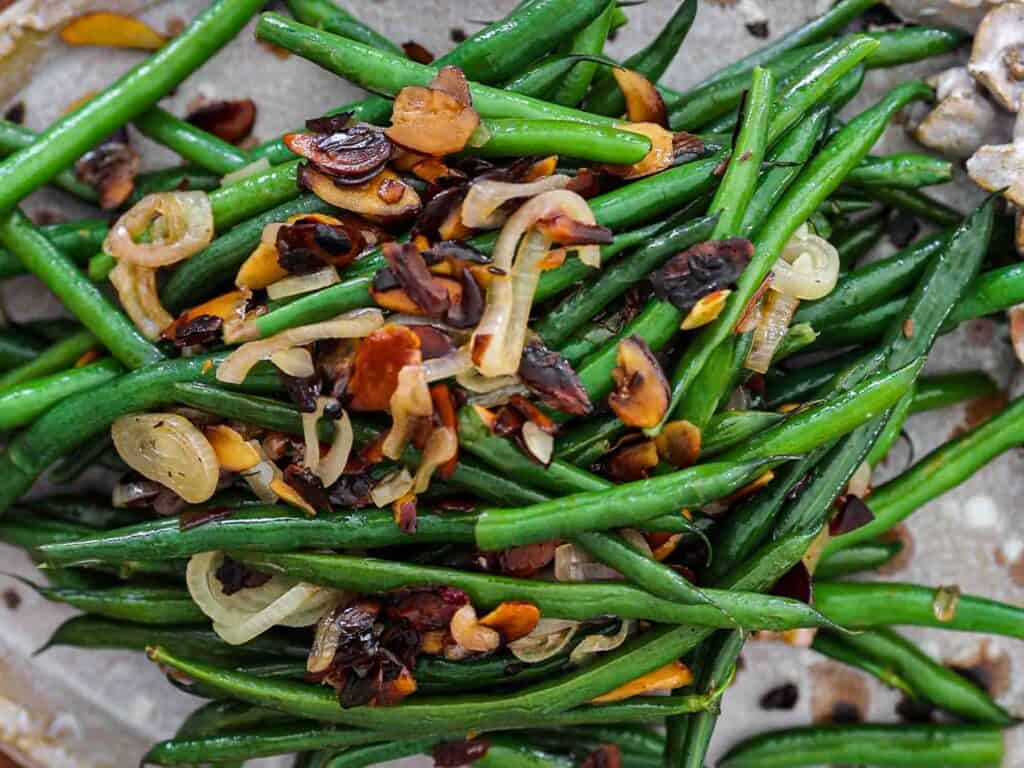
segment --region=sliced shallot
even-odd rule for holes
[[[168,192],[147,195],[115,222],[104,242],[103,250],[119,261],[125,261],[140,266],[153,268],[172,264],[188,258],[204,248],[211,242],[214,234],[213,214],[208,195],[204,192]],[[135,242],[148,230],[151,236],[150,242]]]

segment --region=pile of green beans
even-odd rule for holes
[[[881,463],[915,414],[1002,395],[990,371],[922,372],[936,338],[971,320],[1024,304],[1024,267],[1007,261],[1010,226],[991,196],[965,216],[921,191],[952,180],[952,163],[922,152],[869,154],[902,108],[936,96],[924,82],[906,79],[850,119],[841,119],[873,70],[953,53],[971,39],[961,30],[923,25],[857,32],[849,28],[876,0],[847,0],[682,92],[661,81],[702,15],[697,0],[675,2],[655,38],[621,61],[607,52],[615,30],[629,21],[631,3],[608,0],[526,0],[427,64],[332,0],[286,0],[291,17],[267,11],[254,24],[256,37],[345,78],[371,95],[329,112],[385,128],[402,89],[429,87],[445,65],[461,69],[479,126],[462,152],[401,177],[426,200],[459,175],[425,181],[441,165],[461,171],[542,155],[578,183],[587,165],[601,187],[585,201],[601,236],[599,269],[568,247],[533,285],[527,337],[562,359],[492,392],[478,392],[459,376],[431,391],[438,420],[457,434],[457,460],[435,471],[408,525],[408,497],[379,505],[357,489],[433,467],[427,419],[397,459],[380,457],[390,422],[366,411],[307,420],[300,382],[262,358],[238,387],[218,381],[217,372],[237,342],[188,350],[143,336],[102,285],[117,262],[102,246],[113,223],[101,217],[37,226],[21,210],[26,196],[48,183],[92,204],[98,195],[73,169],[79,158],[126,124],[178,155],[180,164],[139,175],[128,207],[152,191],[204,190],[212,210],[213,239],[188,259],[162,268],[159,300],[173,314],[225,293],[270,226],[309,214],[354,216],[299,187],[302,162],[277,136],[256,147],[231,144],[157,105],[264,8],[257,0],[216,0],[180,34],[112,85],[39,133],[0,120],[0,280],[34,274],[74,318],[20,323],[0,328],[0,542],[25,549],[45,576],[15,584],[81,612],[58,627],[44,646],[145,652],[181,690],[208,701],[144,757],[146,764],[239,766],[249,759],[297,753],[297,768],[354,768],[432,752],[445,742],[478,737],[489,744],[479,768],[568,768],[613,745],[626,766],[702,768],[744,645],[757,632],[814,631],[813,650],[957,717],[964,724],[814,726],[764,733],[733,746],[718,764],[730,768],[833,764],[945,766],[1000,764],[1004,730],[1018,721],[988,693],[928,656],[893,627],[908,626],[1024,639],[1024,609],[944,586],[842,578],[877,571],[904,552],[892,529],[1024,440],[1024,397],[937,448],[864,497],[874,518],[851,531],[829,526],[849,508],[852,477]],[[229,426],[293,482],[310,446],[353,443],[345,472],[311,511],[241,472],[220,472],[220,489],[208,500],[159,517],[167,489],[151,503],[116,506],[139,478],[127,474],[112,497],[66,489],[41,496],[37,480],[64,487],[92,468],[146,474],[115,450],[113,423],[126,415],[171,410],[201,427]],[[193,597],[195,555],[226,555],[217,579],[262,575],[338,597],[339,605],[378,606],[373,643],[395,627],[420,643],[408,668],[415,690],[396,704],[341,706],[334,686],[352,683],[343,664],[325,686],[307,675],[307,662],[335,623],[277,626],[235,646]],[[257,341],[377,303],[381,268],[400,270],[384,239],[425,248],[420,220],[373,222],[383,230],[328,287],[271,301],[256,290],[241,335]],[[798,302],[763,377],[745,367],[759,336],[749,328],[788,242],[805,223],[838,251],[839,281],[825,297]],[[456,625],[415,629],[393,598],[420,592],[467,600],[477,615],[530,608],[539,618],[574,622],[570,633],[540,661],[528,661],[505,627],[491,653],[460,647]],[[690,249],[733,238],[747,240],[750,256],[715,312],[693,313],[662,298],[660,269],[700,271]],[[614,178],[615,168],[644,162],[666,135],[630,129],[640,102],[666,129],[698,132],[703,148],[645,176]],[[638,425],[619,406],[626,390],[652,382],[626,376],[625,340],[645,343],[662,375],[646,393],[662,405],[654,417]],[[894,217],[908,214],[936,226],[891,256],[870,258]],[[325,395],[349,359],[326,366],[327,339],[309,346]],[[556,409],[547,376],[591,404],[570,414]],[[457,238],[487,258],[500,234],[479,230]],[[635,695],[670,666],[675,683],[666,696]],[[813,579],[813,602],[789,594],[796,571]],[[647,91],[625,93],[624,69],[647,79]],[[576,564],[594,568],[601,581],[569,580]],[[463,332],[439,322],[436,329],[463,344]],[[539,430],[510,427],[519,414]],[[514,569],[517,556],[541,565]]]

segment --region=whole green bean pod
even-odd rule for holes
[[[961,595],[956,587],[934,588],[909,584],[878,582],[821,582],[815,584],[815,606],[826,616],[838,625],[851,629],[864,629],[882,626],[911,625],[1002,635],[1020,639],[1024,638],[1024,608],[970,595]]]
[[[979,371],[967,371],[923,377],[917,382],[913,400],[908,411],[912,414],[944,408],[967,401],[993,396],[999,392],[999,387],[989,374]]]
[[[117,308],[85,277],[71,260],[63,254],[16,208],[0,215],[0,243],[17,256],[29,271],[39,278],[105,347],[127,367],[133,368],[162,359],[163,355],[142,335],[121,311]]]
[[[186,161],[201,168],[223,176],[243,167],[251,162],[247,153],[234,145],[158,107],[154,107],[133,120],[133,124],[142,134],[173,151]]]
[[[941,227],[956,227],[960,222],[963,216],[960,212],[934,199],[915,189],[905,189],[889,187],[870,187],[863,189],[863,194],[870,199],[921,218]]]
[[[951,162],[928,155],[915,153],[899,153],[880,157],[867,158],[847,175],[845,182],[856,187],[916,188],[946,183],[952,180],[953,174]]]
[[[205,191],[210,192],[221,186],[221,179],[219,175],[189,166],[177,166],[159,170],[141,173],[136,177],[134,190],[126,202],[128,206],[134,205],[148,194],[181,190]],[[100,236],[90,256],[102,245],[104,237]]]
[[[525,155],[556,155],[577,158],[588,162],[628,164],[640,162],[650,149],[650,141],[640,134],[601,125],[595,125],[556,119],[527,119],[517,118],[489,118],[482,121],[463,153],[467,155],[486,157],[521,157]]]
[[[0,120],[0,157],[6,157],[30,146],[38,137],[34,132],[15,123],[5,120]],[[95,202],[98,198],[97,191],[78,177],[72,168],[65,168],[53,177],[53,183],[58,187],[80,199],[87,202]]]
[[[860,653],[851,646],[845,643],[840,634],[827,634],[820,632],[816,634],[812,646],[814,650],[836,661],[864,671],[873,676],[885,685],[902,692],[910,697],[914,697],[914,692],[909,683],[899,676],[895,669],[871,656]]]
[[[858,262],[872,250],[885,234],[887,226],[887,216],[884,210],[862,218],[846,226],[836,226],[830,241],[838,251],[841,271],[846,272],[855,268]]]
[[[734,746],[720,761],[721,768],[788,768],[792,766],[832,764],[862,764],[878,766],[913,766],[917,768],[946,768],[952,766],[1000,766],[1004,752],[1003,738],[1000,729],[986,726],[927,725],[879,725],[857,724],[815,726],[767,732]]]
[[[87,365],[40,377],[28,382],[3,389],[0,393],[0,429],[11,429],[27,425],[55,404],[72,395],[101,386],[122,374],[124,370],[115,360],[108,358]]]
[[[907,639],[888,629],[877,629],[872,631],[850,633],[841,637],[829,634],[829,638],[846,644],[855,653],[874,660],[892,671],[910,686],[912,694],[925,699],[943,709],[967,720],[983,724],[1008,726],[1014,723],[1014,719],[983,690],[950,668],[934,661]]]
[[[895,88],[876,105],[855,118],[829,141],[819,154],[812,159],[789,188],[755,239],[755,256],[741,274],[735,291],[728,297],[726,306],[715,321],[703,329],[687,348],[679,362],[673,375],[670,413],[675,410],[713,350],[728,337],[747,304],[764,279],[781,250],[792,234],[838,185],[843,175],[862,160],[887,125],[893,114],[911,101],[931,96],[931,90],[921,82],[909,82]]]
[[[0,211],[8,211],[27,195],[45,183],[108,135],[156,103],[237,34],[252,15],[263,6],[261,0],[222,0],[213,4],[181,33],[111,86],[53,124],[31,145],[0,163],[5,182],[0,192]]]
[[[681,0],[672,15],[650,43],[623,61],[622,66],[641,74],[653,83],[663,75],[680,49],[695,19],[698,6],[697,0]],[[625,100],[612,74],[603,70],[596,75],[587,98],[586,107],[588,111],[604,115],[617,116],[625,112]]]
[[[181,724],[175,733],[175,739],[195,738],[248,728],[283,722],[292,724],[296,722],[294,718],[272,710],[255,707],[238,702],[225,700],[213,700],[193,711]]]
[[[205,624],[208,620],[191,598],[186,590],[128,585],[103,589],[80,589],[39,586],[25,580],[21,580],[50,602],[65,603],[87,613],[111,619],[150,625],[160,625]]]
[[[389,39],[361,21],[331,0],[288,0],[287,5],[293,16],[305,24],[322,28],[334,34],[353,39],[373,47],[389,51],[398,55],[403,55],[403,50]]]
[[[566,45],[567,53],[594,55],[599,55],[603,52],[611,27],[611,21],[617,7],[615,0],[611,0],[600,15],[589,24],[578,31]],[[578,107],[586,94],[597,71],[597,64],[589,61],[581,61],[572,68],[556,87],[548,100],[561,105],[571,107]]]
[[[100,247],[107,231],[107,221],[92,219],[82,219],[72,222],[44,225],[39,227],[39,231],[59,250],[81,267]],[[0,250],[0,280],[26,274],[26,269],[14,254],[6,250]]]
[[[1001,453],[1024,442],[1024,399],[1017,399],[1005,410],[972,430],[941,446],[904,473],[875,489],[870,499],[870,506],[876,518],[866,525],[831,540],[825,552],[832,553],[867,541],[892,528],[924,504],[959,484]]]
[[[107,497],[76,494],[49,496],[33,500],[26,507],[32,514],[100,530],[137,523],[145,514],[139,510],[127,508],[114,508]]]
[[[875,571],[899,555],[904,545],[898,541],[873,541],[864,544],[840,550],[830,555],[823,555],[815,570],[815,578],[833,580],[847,575]]]
[[[612,488],[578,494],[530,506],[507,509],[487,509],[481,512],[476,529],[477,544],[483,549],[499,549],[515,545],[566,537],[586,531],[625,527],[688,507],[697,507],[729,494],[756,477],[771,464],[779,464],[778,460],[762,459],[738,464],[710,463],[665,475],[624,484]]]
[[[534,603],[544,616],[587,621],[605,615],[655,621],[667,624],[690,624],[697,626],[775,629],[827,625],[814,609],[796,600],[755,593],[726,590],[704,590],[712,604],[683,604],[651,595],[641,589],[621,584],[580,582],[566,584],[483,574],[432,566],[420,566],[385,560],[344,555],[239,552],[231,555],[254,567],[284,574],[312,583],[364,593],[376,593],[406,586],[444,584],[464,590],[478,608],[492,607],[509,600],[522,600]]]
[[[19,385],[32,382],[41,377],[71,368],[80,357],[97,346],[97,339],[91,332],[82,330],[72,334],[42,350],[29,361],[0,375],[0,391],[7,390]]]
[[[607,66],[615,66],[615,62],[605,57],[583,54],[551,55],[502,85],[505,89],[544,100],[559,81],[581,61],[588,61]]]

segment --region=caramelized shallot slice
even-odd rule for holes
[[[480,123],[480,116],[471,106],[468,85],[462,72],[456,68],[448,66],[443,68],[430,87],[408,86],[399,91],[394,101],[391,126],[385,130],[388,137],[397,144],[413,151],[438,157],[459,152],[467,145]]]
[[[481,624],[478,620],[476,612],[472,605],[468,603],[458,609],[452,617],[449,628],[453,638],[458,645],[471,652],[486,653],[497,649],[501,643],[501,636],[497,631]]]
[[[320,170],[337,180],[346,183],[357,183],[365,181],[380,171],[391,157],[392,144],[381,131],[369,126],[357,125],[329,133],[292,133],[284,135],[283,142],[292,152],[307,159]]]
[[[212,240],[214,232],[213,214],[208,194],[200,192],[168,192],[147,195],[117,220],[104,241],[103,250],[118,260],[149,268],[169,265],[188,258],[206,247]],[[151,237],[150,242],[136,242],[147,230]]]
[[[378,220],[391,220],[405,218],[416,214],[421,208],[420,197],[412,187],[400,181],[392,171],[385,169],[366,181],[351,185],[339,185],[328,175],[310,166],[303,166],[299,172],[299,183],[301,187],[308,189],[321,199],[338,208]]]
[[[670,393],[668,383],[660,365],[643,339],[634,334],[619,343],[615,367],[611,373],[617,387],[608,397],[608,405],[624,424],[634,427],[649,428],[658,425],[668,410]]]
[[[118,263],[110,273],[109,278],[125,311],[145,337],[152,341],[158,340],[166,329],[174,323],[174,319],[166,310],[160,302],[156,282],[156,269],[141,267],[126,261]]]
[[[651,141],[652,148],[644,158],[637,163],[629,165],[619,164],[606,164],[601,167],[605,172],[623,179],[633,179],[655,174],[671,166],[675,160],[676,150],[673,133],[654,122],[621,123],[615,128],[645,136]]]
[[[454,429],[442,426],[434,429],[431,433],[423,450],[421,461],[414,478],[413,494],[421,494],[428,489],[432,475],[436,470],[456,456],[458,447],[458,439]]]
[[[421,363],[420,341],[418,336],[405,325],[389,324],[374,331],[361,341],[356,349],[351,377],[348,386],[349,404],[352,409],[358,411],[383,411],[388,409],[393,395],[398,385],[399,372],[406,367],[417,366]]]
[[[612,73],[624,96],[627,108],[627,116],[632,123],[651,123],[668,128],[668,114],[663,98],[651,81],[638,72],[620,67],[614,67]]]
[[[552,175],[530,182],[518,183],[485,179],[471,184],[462,204],[461,219],[466,226],[477,229],[492,229],[500,226],[509,218],[499,209],[510,200],[530,198],[548,191],[564,189],[569,185],[570,178],[563,175]]]
[[[540,619],[540,610],[532,603],[521,601],[504,601],[478,621],[481,625],[497,630],[505,642],[512,642],[528,635],[536,628]]]
[[[422,365],[407,365],[399,371],[395,390],[390,399],[389,406],[393,422],[382,446],[383,455],[393,459],[400,458],[414,430],[414,419],[430,417],[434,411]]]

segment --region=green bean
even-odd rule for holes
[[[372,741],[385,738],[382,732],[341,728],[299,721],[287,724],[271,725],[255,730],[239,730],[218,735],[190,734],[157,744],[146,756],[146,761],[160,765],[169,765],[240,757],[253,758],[309,749],[325,749],[359,743],[358,738],[367,738]],[[554,727],[579,723],[613,723],[618,727],[632,721],[651,719],[676,710],[691,710],[696,706],[707,705],[707,697],[685,696],[672,696],[644,701],[637,699],[617,704],[582,707],[564,712],[551,712],[542,717],[532,714],[521,714],[513,721],[501,724],[501,728]],[[223,673],[203,665],[203,676],[217,677],[220,684],[233,687],[247,682],[242,675]],[[435,732],[454,736],[460,732],[456,726],[446,730],[442,722]],[[300,694],[304,703],[309,691],[295,692],[290,704],[298,704]],[[395,736],[402,738],[401,726],[397,726]],[[333,709],[341,711],[335,700]]]
[[[414,537],[399,531],[389,510],[356,510],[324,514],[311,518],[297,513],[294,509],[276,505],[256,505],[234,511],[229,516],[212,520],[194,528],[182,528],[177,517],[134,524],[108,532],[92,533],[62,545],[41,547],[40,552],[51,565],[79,565],[100,562],[116,562],[121,558],[155,560],[187,557],[205,551],[251,547],[260,551],[277,552],[324,548],[362,549],[433,543],[472,543],[476,515],[471,513],[433,513],[428,510],[420,510],[417,517],[417,531]]]
[[[21,581],[49,601],[67,604],[82,611],[107,618],[150,625],[172,625],[204,623],[208,620],[186,591],[166,588],[127,586],[88,590],[39,586],[26,580]]]
[[[273,710],[254,707],[238,702],[223,700],[211,701],[192,712],[181,724],[175,734],[175,739],[196,738],[218,734],[228,731],[237,731],[248,727],[261,726],[282,722],[293,724],[295,719]]]
[[[178,166],[142,173],[136,177],[133,191],[125,205],[132,206],[148,194],[181,190],[212,191],[221,186],[221,176],[189,166]],[[103,237],[99,237],[95,248],[90,255],[94,255],[97,249],[102,245]]]
[[[195,659],[218,659],[251,663],[269,660],[279,660],[283,657],[305,660],[309,652],[308,642],[293,642],[288,636],[274,632],[266,633],[242,645],[227,645],[210,629],[193,626],[170,627],[132,623],[84,615],[67,620],[58,627],[38,654],[52,647],[65,646],[94,649],[114,649],[144,651],[149,645],[157,644]]]
[[[821,152],[812,159],[789,188],[755,239],[755,256],[740,276],[736,290],[728,297],[726,307],[713,323],[705,327],[686,349],[676,368],[672,382],[671,412],[676,408],[706,362],[713,349],[728,337],[750,299],[767,274],[785,243],[796,229],[835,188],[844,174],[864,157],[896,111],[909,102],[927,96],[931,91],[920,82],[910,82],[897,87],[872,108],[855,118],[828,142]]]
[[[38,138],[33,131],[6,120],[0,120],[0,157],[6,157],[30,146]],[[78,198],[87,202],[95,202],[98,198],[98,194],[94,188],[80,179],[72,168],[64,168],[52,179],[55,185]]]
[[[6,509],[29,488],[38,476],[61,456],[69,453],[107,429],[114,419],[124,414],[147,409],[172,400],[174,383],[213,378],[217,364],[223,355],[209,357],[198,356],[151,364],[117,379],[100,390],[81,392],[62,401],[35,421],[33,425],[10,441],[0,458],[0,512]],[[252,374],[247,385],[258,386],[271,384]]]
[[[944,596],[940,593],[948,588],[933,588],[908,584],[875,582],[867,583],[841,582],[823,582],[815,585],[815,604],[819,610],[838,625],[853,629],[904,624],[1001,635],[1024,639],[1024,608],[970,595],[952,596],[952,618],[944,613]]]
[[[1002,735],[998,729],[990,727],[942,725],[880,725],[859,724],[841,726],[823,725],[767,732],[734,746],[719,762],[720,768],[788,768],[792,766],[831,764],[863,764],[877,766],[913,766],[917,768],[960,766],[997,766],[1001,763],[1004,749]]]
[[[50,496],[32,500],[26,507],[32,514],[100,530],[137,523],[140,518],[140,510],[113,508],[108,498],[78,494]]]
[[[0,391],[7,390],[19,385],[32,382],[37,378],[62,371],[72,366],[79,358],[97,345],[96,337],[87,331],[79,331],[39,352],[33,359],[0,375]]]
[[[486,753],[478,760],[479,768],[572,768],[576,763],[567,757],[544,752],[533,745],[532,740],[528,743],[514,740],[507,736],[503,737],[489,737],[489,747]]]
[[[921,218],[941,227],[954,227],[958,225],[963,217],[960,212],[940,202],[929,197],[918,190],[883,187],[873,187],[862,190],[868,198]]]
[[[966,401],[989,397],[999,393],[999,387],[989,374],[978,371],[968,371],[921,378],[917,384],[913,401],[910,407],[910,414],[943,408]]]
[[[916,395],[917,384],[916,382],[891,410],[887,417],[887,421],[865,459],[868,465],[873,469],[884,460],[903,433],[903,428]]]
[[[623,753],[637,757],[641,755],[660,758],[664,741],[659,734],[642,725],[612,727],[598,726],[580,726],[570,729],[551,731],[540,730],[531,732],[530,737],[533,741],[549,739],[552,744],[560,743],[570,748],[584,739],[594,744],[609,743],[618,745]]]
[[[544,616],[578,620],[586,620],[611,615],[626,619],[643,619],[669,624],[691,624],[695,626],[783,629],[827,624],[815,610],[796,600],[749,592],[706,590],[705,594],[714,604],[684,604],[654,596],[641,589],[623,584],[582,582],[566,584],[483,574],[431,566],[421,566],[357,556],[286,553],[258,553],[245,551],[231,555],[254,567],[280,573],[312,583],[364,593],[377,593],[407,586],[431,584],[444,584],[464,590],[477,607],[493,607],[507,600],[522,600],[534,603]]]
[[[857,573],[875,571],[899,555],[903,548],[903,543],[896,541],[872,541],[864,544],[839,550],[832,554],[822,557],[815,570],[815,578],[830,580]]]
[[[7,327],[0,330],[0,370],[5,371],[22,366],[34,360],[45,347],[41,339],[18,327]]]
[[[740,461],[776,454],[782,449],[789,453],[806,453],[827,444],[886,412],[898,401],[912,384],[925,362],[919,358],[897,370],[880,372],[847,389],[838,391],[831,397],[820,404],[797,412],[754,438],[726,453],[722,461]]]
[[[546,119],[490,118],[483,121],[464,152],[468,155],[487,157],[521,157],[527,155],[556,155],[577,158],[590,162],[627,164],[640,162],[650,149],[650,140],[639,134],[606,126],[598,126],[564,120]]]
[[[0,392],[0,429],[11,429],[27,425],[55,404],[76,393],[93,389],[112,380],[123,373],[123,369],[115,360],[107,358],[87,365],[40,377],[26,383],[6,388]]]
[[[840,638],[833,635],[828,636],[848,645],[854,652],[883,664],[909,685],[914,695],[925,699],[941,708],[966,720],[982,724],[1007,726],[1014,723],[1014,719],[983,690],[951,669],[934,661],[909,641],[891,630],[879,629],[873,631],[850,633]]]
[[[916,153],[901,153],[873,158],[868,158],[846,176],[845,182],[857,187],[916,188],[947,183],[953,179],[952,163],[932,156]]]
[[[615,62],[605,57],[581,54],[569,54],[567,55],[552,55],[542,60],[530,68],[505,83],[503,87],[508,90],[544,100],[556,84],[581,61],[588,61],[609,66],[614,66]]]
[[[870,539],[892,528],[921,506],[959,484],[1001,453],[1024,442],[1024,400],[1018,399],[1005,410],[974,429],[941,446],[904,473],[874,490],[870,504],[875,516],[873,522],[831,540],[825,552],[832,553]]]
[[[292,15],[304,24],[319,27],[337,35],[356,40],[369,46],[389,51],[398,55],[403,55],[402,49],[386,37],[370,27],[330,0],[288,0],[287,5]]]
[[[514,724],[518,728],[567,724],[613,722],[632,719],[646,720],[710,706],[721,692],[708,696],[658,697],[659,701],[590,706],[572,709],[642,674],[676,660],[702,632],[693,627],[667,627],[654,629],[586,667],[514,693],[491,696],[478,694],[449,699],[412,699],[392,707],[339,707],[335,693],[321,687],[279,680],[265,680],[181,659],[160,647],[150,650],[150,659],[179,669],[199,681],[215,686],[233,698],[322,721],[371,728],[383,734],[407,734],[409,722],[415,722],[420,735],[501,728]]]
[[[365,768],[380,763],[418,755],[422,753],[428,753],[441,741],[441,737],[436,736],[423,738],[396,740],[351,747],[324,759],[323,768]],[[379,735],[374,739],[371,732],[369,741],[379,739]]]
[[[710,739],[719,715],[719,710],[710,710],[667,720],[667,735],[664,754],[666,763],[684,768],[703,768]],[[695,682],[698,690],[714,690],[729,683],[734,672],[745,640],[742,631],[718,632],[700,647],[694,670]]]
[[[67,308],[126,366],[132,368],[161,359],[161,353],[143,337],[135,327],[77,268],[74,264],[40,233],[22,213],[16,209],[0,216],[0,242],[20,259],[25,266],[52,290]]]
[[[883,684],[900,691],[910,697],[914,697],[914,692],[909,683],[901,677],[893,667],[873,657],[861,653],[852,646],[846,643],[841,635],[818,632],[811,647],[816,651],[836,661],[862,670],[875,677]]]
[[[0,541],[31,551],[40,546],[55,542],[75,540],[80,537],[89,535],[92,531],[87,527],[62,521],[30,518],[23,516],[14,516],[0,521]]]
[[[963,30],[952,27],[907,26],[901,29],[867,33],[880,41],[880,46],[872,55],[869,61],[870,67],[891,67],[946,54],[951,52],[970,40],[970,35]]]
[[[159,107],[154,107],[133,120],[133,124],[142,134],[175,152],[185,160],[199,167],[222,176],[239,169],[251,162],[245,151],[194,125],[173,115]]]
[[[45,225],[39,227],[40,232],[60,250],[77,264],[82,265],[100,246],[107,232],[107,224],[104,220],[83,219],[73,222]],[[0,250],[0,280],[7,279],[27,273],[24,266],[10,251]]]
[[[611,0],[600,15],[589,24],[581,29],[566,43],[567,53],[593,55],[601,55],[610,31],[612,17],[617,7],[615,1]],[[549,100],[554,103],[569,107],[578,107],[586,94],[597,70],[597,63],[582,61],[570,70],[556,87]]]
[[[712,416],[703,435],[701,450],[701,458],[707,458],[718,455],[729,449],[740,445],[751,438],[773,427],[785,418],[783,414],[764,411],[749,411],[727,410]]]
[[[657,82],[668,68],[680,49],[695,19],[698,6],[697,0],[682,0],[672,15],[653,40],[646,46],[630,56],[621,64],[625,68],[638,72],[652,82]],[[604,115],[617,116],[625,112],[625,101],[615,79],[609,72],[601,71],[596,76],[587,98],[586,107],[588,111]]]
[[[484,549],[500,549],[508,546],[565,537],[585,531],[625,527],[685,508],[698,506],[729,494],[759,475],[769,462],[763,460],[740,464],[711,463],[661,476],[619,485],[614,488],[578,494],[529,506],[509,509],[486,509],[481,513],[476,530],[477,544]]]
[[[333,208],[312,194],[303,194],[297,198],[270,209],[232,228],[215,240],[205,249],[189,259],[174,271],[162,292],[162,300],[167,307],[173,310],[181,310],[191,302],[196,302],[214,293],[217,286],[230,279],[259,242],[264,227],[268,224],[285,221],[292,216],[313,213],[330,213]]]
[[[10,210],[23,198],[45,183],[108,135],[155,104],[238,33],[251,16],[263,6],[261,0],[240,0],[228,2],[223,0],[213,4],[181,33],[111,86],[50,126],[32,145],[0,163],[6,182],[0,190],[0,211]]]

